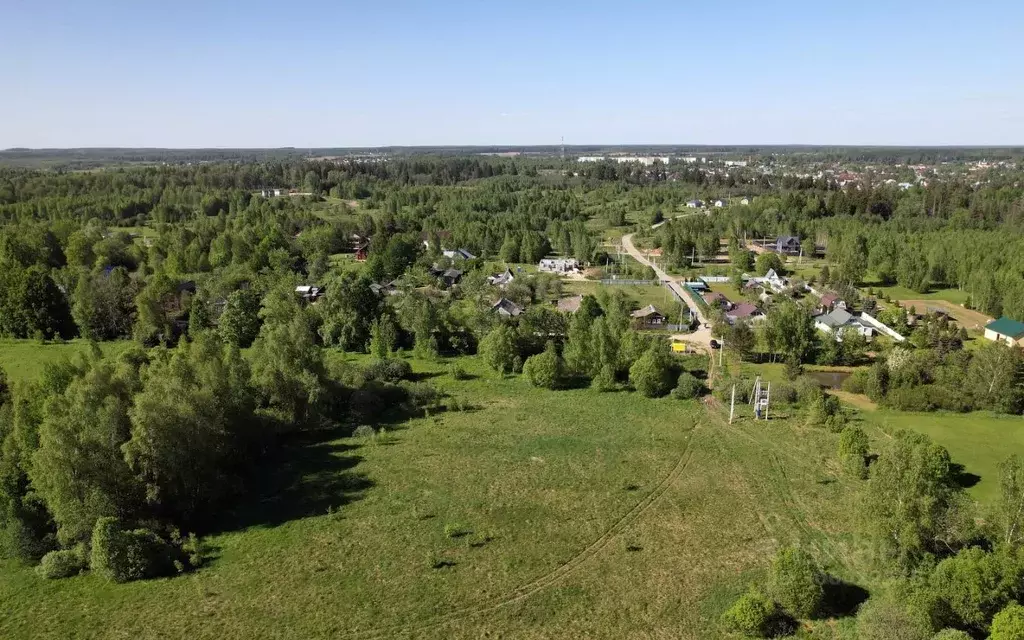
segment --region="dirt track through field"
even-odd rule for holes
[[[524,600],[571,574],[592,558],[598,555],[614,538],[623,532],[655,504],[658,500],[681,476],[691,458],[691,443],[689,438],[681,455],[671,472],[661,480],[657,486],[624,515],[618,519],[596,540],[559,567],[529,582],[498,598],[473,606],[454,610],[446,614],[415,623],[354,632],[346,636],[352,640],[374,640],[416,633],[438,626],[473,616],[497,610]]]

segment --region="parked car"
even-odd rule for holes
[[[721,346],[717,340],[713,339],[711,339],[709,344],[712,349],[717,349],[721,348]]]

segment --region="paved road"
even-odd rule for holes
[[[699,328],[693,333],[672,335],[674,339],[692,344],[710,352],[710,342],[712,338],[711,330],[703,326],[708,322],[691,290],[681,284],[678,279],[670,276],[660,268],[646,258],[634,245],[632,241],[633,234],[629,234],[622,237],[623,248],[635,259],[643,265],[651,267],[662,282],[668,282],[668,286],[684,301],[698,320]]]

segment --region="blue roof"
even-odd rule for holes
[[[1013,338],[1017,338],[1024,335],[1024,323],[1008,318],[1004,316],[986,325],[985,329],[990,330],[996,333]]]

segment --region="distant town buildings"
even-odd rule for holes
[[[646,166],[651,166],[657,163],[668,165],[670,161],[670,157],[666,156],[581,156],[576,160],[579,162],[601,162],[607,160],[616,162],[621,164],[628,163],[637,163]]]

